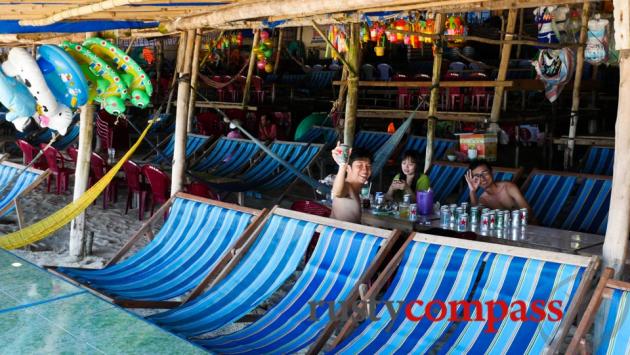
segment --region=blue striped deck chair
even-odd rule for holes
[[[34,189],[43,181],[47,178],[50,172],[49,170],[44,171],[32,168],[25,169],[25,166],[2,160],[6,159],[7,155],[1,155],[0,160],[0,188],[0,217],[3,217],[14,211],[16,212],[18,225],[21,230],[23,223],[23,212],[20,207],[19,198],[20,198]],[[16,174],[20,175],[16,178]]]
[[[312,71],[307,74],[305,81],[306,88],[310,92],[316,92],[324,89],[328,89],[332,90],[332,86],[333,78],[336,73],[335,71]]]
[[[454,193],[457,188],[461,185],[464,180],[464,175],[468,168],[465,164],[456,164],[448,162],[433,162],[428,174],[434,195],[434,201],[438,201],[442,203],[446,202],[450,195]]]
[[[434,150],[433,154],[434,160],[439,160],[443,159],[446,153],[450,149],[457,149],[457,140],[443,139],[434,139]],[[411,135],[408,139],[405,144],[404,148],[401,152],[401,157],[407,150],[412,150],[418,153],[422,156],[425,154],[427,141],[426,137],[416,136]]]
[[[567,332],[587,291],[598,264],[598,258],[537,251],[534,255],[530,249],[508,247],[500,245],[414,233],[412,242],[401,248],[367,293],[366,299],[378,295],[388,279],[395,273],[393,280],[382,297],[382,301],[403,302],[397,306],[402,309],[409,307],[410,317],[404,312],[393,319],[382,302],[375,311],[376,318],[357,325],[353,319],[348,320],[333,343],[330,353],[341,354],[409,353],[468,354],[486,353],[491,354],[540,354],[546,349],[556,350]],[[512,321],[509,315],[489,325],[487,301],[502,300],[511,306],[515,300],[524,300],[528,305],[535,300],[559,300],[564,316],[561,321],[521,322]],[[475,321],[458,321],[467,311]],[[426,309],[434,301],[440,301],[446,308],[438,307]],[[485,332],[493,326],[497,332]],[[432,321],[426,313],[431,311]],[[475,306],[475,301],[479,301],[481,306]]]
[[[298,139],[299,142],[312,143],[322,143],[327,148],[331,148],[335,145],[339,138],[338,132],[334,128],[330,127],[318,126],[313,126],[303,135]]]
[[[227,176],[240,173],[255,156],[260,152],[260,148],[252,141],[245,139],[238,139],[223,137],[216,141],[213,145],[193,166],[191,170],[198,172],[206,172],[215,176]]]
[[[603,147],[593,146],[588,149],[583,166],[581,167],[580,172],[588,174],[605,175],[612,176],[613,172],[614,158],[614,148],[610,147]]]
[[[306,78],[306,74],[290,74],[284,73],[280,79],[280,82],[283,84],[294,85],[298,86],[302,84]]]
[[[358,285],[368,282],[390,249],[397,234],[391,231],[349,224],[339,227],[330,224],[335,223],[328,219],[321,219],[322,229],[314,250],[299,278],[284,297],[260,318],[243,329],[230,334],[197,341],[201,345],[213,352],[226,354],[247,353],[255,354],[270,353],[294,353],[306,348],[316,340],[325,329],[330,320],[328,305],[316,308],[316,320],[311,318],[311,302],[319,302],[323,300],[336,302],[335,312],[339,311],[343,303],[347,305],[358,297]]]
[[[523,168],[513,168],[493,167],[493,181],[510,181],[515,183],[520,177],[523,172]],[[460,196],[458,202],[460,204],[465,201],[469,201],[469,189],[466,183],[464,190]],[[483,189],[479,188],[477,192],[478,199],[483,193]]]
[[[57,272],[105,295],[116,303],[127,306],[140,307],[156,307],[179,304],[167,300],[183,295],[197,286],[204,280],[210,270],[226,255],[243,244],[250,235],[253,228],[263,221],[264,212],[189,195],[182,193],[178,193],[168,201],[165,206],[148,221],[149,226],[162,218],[163,212],[169,210],[168,217],[153,240],[125,260],[120,261],[130,248],[138,242],[147,231],[144,227],[130,239],[130,240],[103,269],[58,268]]]
[[[291,185],[296,181],[297,177],[293,172],[279,165],[280,172],[274,175],[269,179],[261,183],[256,189],[260,191],[269,190],[275,190],[284,189],[288,191]],[[304,171],[316,158],[322,151],[322,145],[316,145],[312,144],[309,146],[304,145],[299,155],[292,156],[288,162],[294,166],[297,170]]]
[[[600,355],[609,354],[617,354],[624,355],[630,353],[630,283],[612,279],[615,271],[611,268],[606,268],[603,272],[595,291],[567,349],[566,354],[591,353]],[[586,341],[585,336],[599,311],[603,317],[603,333],[598,335],[600,342],[594,349]],[[604,301],[607,305],[601,305]]]
[[[578,231],[605,235],[607,224],[608,211],[610,202],[612,183],[612,178],[607,176],[583,175],[583,178],[579,185],[576,199],[567,217],[562,223],[558,223],[562,229]]]
[[[391,135],[391,134],[385,132],[369,131],[361,131],[356,134],[353,145],[353,147],[357,148],[361,148],[365,149],[369,151],[373,154],[381,148],[387,141]]]
[[[156,155],[152,163],[159,164],[171,165],[174,153],[175,135],[173,134],[164,141],[159,147],[161,153]],[[198,151],[205,146],[205,144],[209,141],[211,137],[202,135],[194,134],[187,134],[186,151],[186,158],[189,158]]]
[[[547,171],[534,169],[530,174],[523,186],[524,196],[533,210],[533,214],[540,225],[547,226],[553,226],[558,216],[565,205],[570,194],[577,183],[578,176],[573,174],[561,172]]]

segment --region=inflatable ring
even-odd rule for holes
[[[95,100],[101,104],[107,112],[113,115],[118,115],[124,113],[126,108],[124,102],[128,97],[128,90],[122,79],[115,70],[95,54],[87,48],[79,44],[73,43],[65,40],[61,45],[63,49],[67,52],[80,64],[86,64],[88,68],[97,79],[95,86],[96,94]]]
[[[38,57],[37,62],[49,87],[58,101],[71,108],[74,109],[85,104],[88,99],[88,85],[80,67],[77,63],[71,56],[59,47],[51,45],[41,45],[38,50]]]
[[[6,120],[12,122],[19,131],[24,131],[23,130],[32,116],[36,113],[36,102],[26,86],[14,78],[6,76],[0,69],[0,103],[6,107],[9,111],[6,115]]]
[[[144,108],[149,104],[153,89],[150,79],[141,67],[128,55],[123,51],[106,40],[97,37],[93,37],[84,41],[83,45],[88,48],[113,67],[117,69],[125,81],[131,93],[130,101],[135,107]]]
[[[7,60],[2,65],[2,69],[6,75],[14,77],[23,82],[37,102],[37,111],[39,115],[48,115],[58,111],[58,103],[52,92],[49,88],[41,71],[34,58],[23,48],[12,48],[9,52]]]

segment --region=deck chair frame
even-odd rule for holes
[[[48,177],[51,172],[49,169],[44,171],[30,167],[25,170],[39,175],[35,180],[15,197],[12,202],[0,209],[0,215],[2,215],[11,208],[15,207],[19,229],[22,229],[23,225],[23,215],[21,209],[21,205],[19,200],[24,196],[29,193],[36,188]],[[25,166],[7,161],[3,161],[8,158],[8,154],[3,154],[0,158],[1,165],[9,166],[17,169],[21,171]]]
[[[240,247],[232,249],[232,255],[225,254],[208,275],[188,296],[182,303],[185,303],[197,297],[207,289],[212,287],[229,275],[247,253],[254,244],[264,227],[267,221],[274,215],[297,219],[314,223],[319,225],[315,232],[321,232],[323,226],[327,226],[335,228],[340,228],[373,235],[387,240],[378,252],[374,260],[362,276],[359,281],[353,288],[344,302],[344,306],[349,306],[359,295],[359,290],[362,284],[366,284],[373,278],[384,263],[401,234],[400,230],[395,230],[391,231],[368,226],[341,221],[286,209],[275,206],[264,218],[263,222],[257,225],[256,229],[251,237],[244,243]],[[254,320],[251,316],[246,316],[241,320],[250,322]],[[334,326],[328,325],[324,331],[331,332],[334,330]]]
[[[532,258],[532,249],[475,241],[466,240],[414,232],[409,237],[379,275],[366,294],[366,298],[372,298],[380,293],[399,267],[408,246],[412,241],[423,242],[486,252],[491,252],[526,258]],[[540,250],[536,250],[535,258],[544,261],[566,263],[586,267],[583,277],[576,291],[574,301],[567,311],[556,336],[548,347],[547,354],[553,354],[557,350],[568,332],[571,325],[576,316],[580,306],[583,302],[591,282],[598,268],[600,260],[597,256],[588,257]],[[331,345],[332,349],[337,346],[354,331],[358,324],[350,316]],[[330,334],[323,333],[317,341],[309,350],[308,354],[318,354],[326,344],[332,332]]]
[[[181,198],[205,203],[210,205],[227,208],[252,214],[254,217],[249,225],[230,247],[231,252],[226,251],[216,264],[217,268],[224,266],[230,257],[234,255],[234,250],[237,249],[247,241],[259,225],[264,221],[268,211],[267,209],[259,210],[253,209],[219,201],[208,199],[185,193],[178,192],[162,205],[158,211],[148,220],[144,223],[141,227],[117,253],[106,263],[105,267],[111,266],[121,260],[142,237],[147,235],[149,240],[153,240],[154,234],[152,229],[154,223],[167,213],[176,198]],[[96,289],[81,283],[66,274],[56,271],[57,267],[47,266],[48,270],[76,285],[80,285],[100,297],[112,303],[129,308],[173,308],[183,303],[176,301],[144,301],[123,299],[112,297]],[[201,282],[205,282],[209,275]]]
[[[630,292],[630,283],[612,279],[614,275],[614,269],[610,268],[605,268],[589,303],[569,345],[566,352],[568,354],[576,354],[580,353],[585,354],[592,353],[588,351],[585,336],[592,325],[603,298],[610,298],[612,289],[618,289],[624,291]]]

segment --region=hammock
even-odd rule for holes
[[[112,180],[123,165],[132,155],[144,139],[155,120],[149,120],[148,124],[138,139],[125,155],[108,171],[106,175],[89,189],[78,199],[44,219],[32,225],[15,232],[0,237],[0,247],[6,249],[11,249],[20,248],[45,238],[61,228],[75,218],[92,204],[105,189]]]
[[[206,76],[201,73],[198,73],[198,77],[207,85],[213,88],[217,89],[221,89],[226,87],[234,82],[240,77],[243,72],[248,66],[249,62],[246,62],[237,74],[236,74],[227,82],[218,82]]]
[[[400,143],[405,134],[408,130],[411,125],[414,116],[420,106],[420,103],[403,123],[375,153],[372,166],[373,177],[379,174],[385,165],[395,149]]]

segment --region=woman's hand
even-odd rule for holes
[[[468,185],[470,192],[475,193],[478,189],[480,184],[479,177],[473,177],[472,172],[470,169],[466,172],[465,177],[466,181]]]
[[[407,184],[406,181],[402,180],[394,180],[391,185],[393,190],[404,190],[407,188]]]

